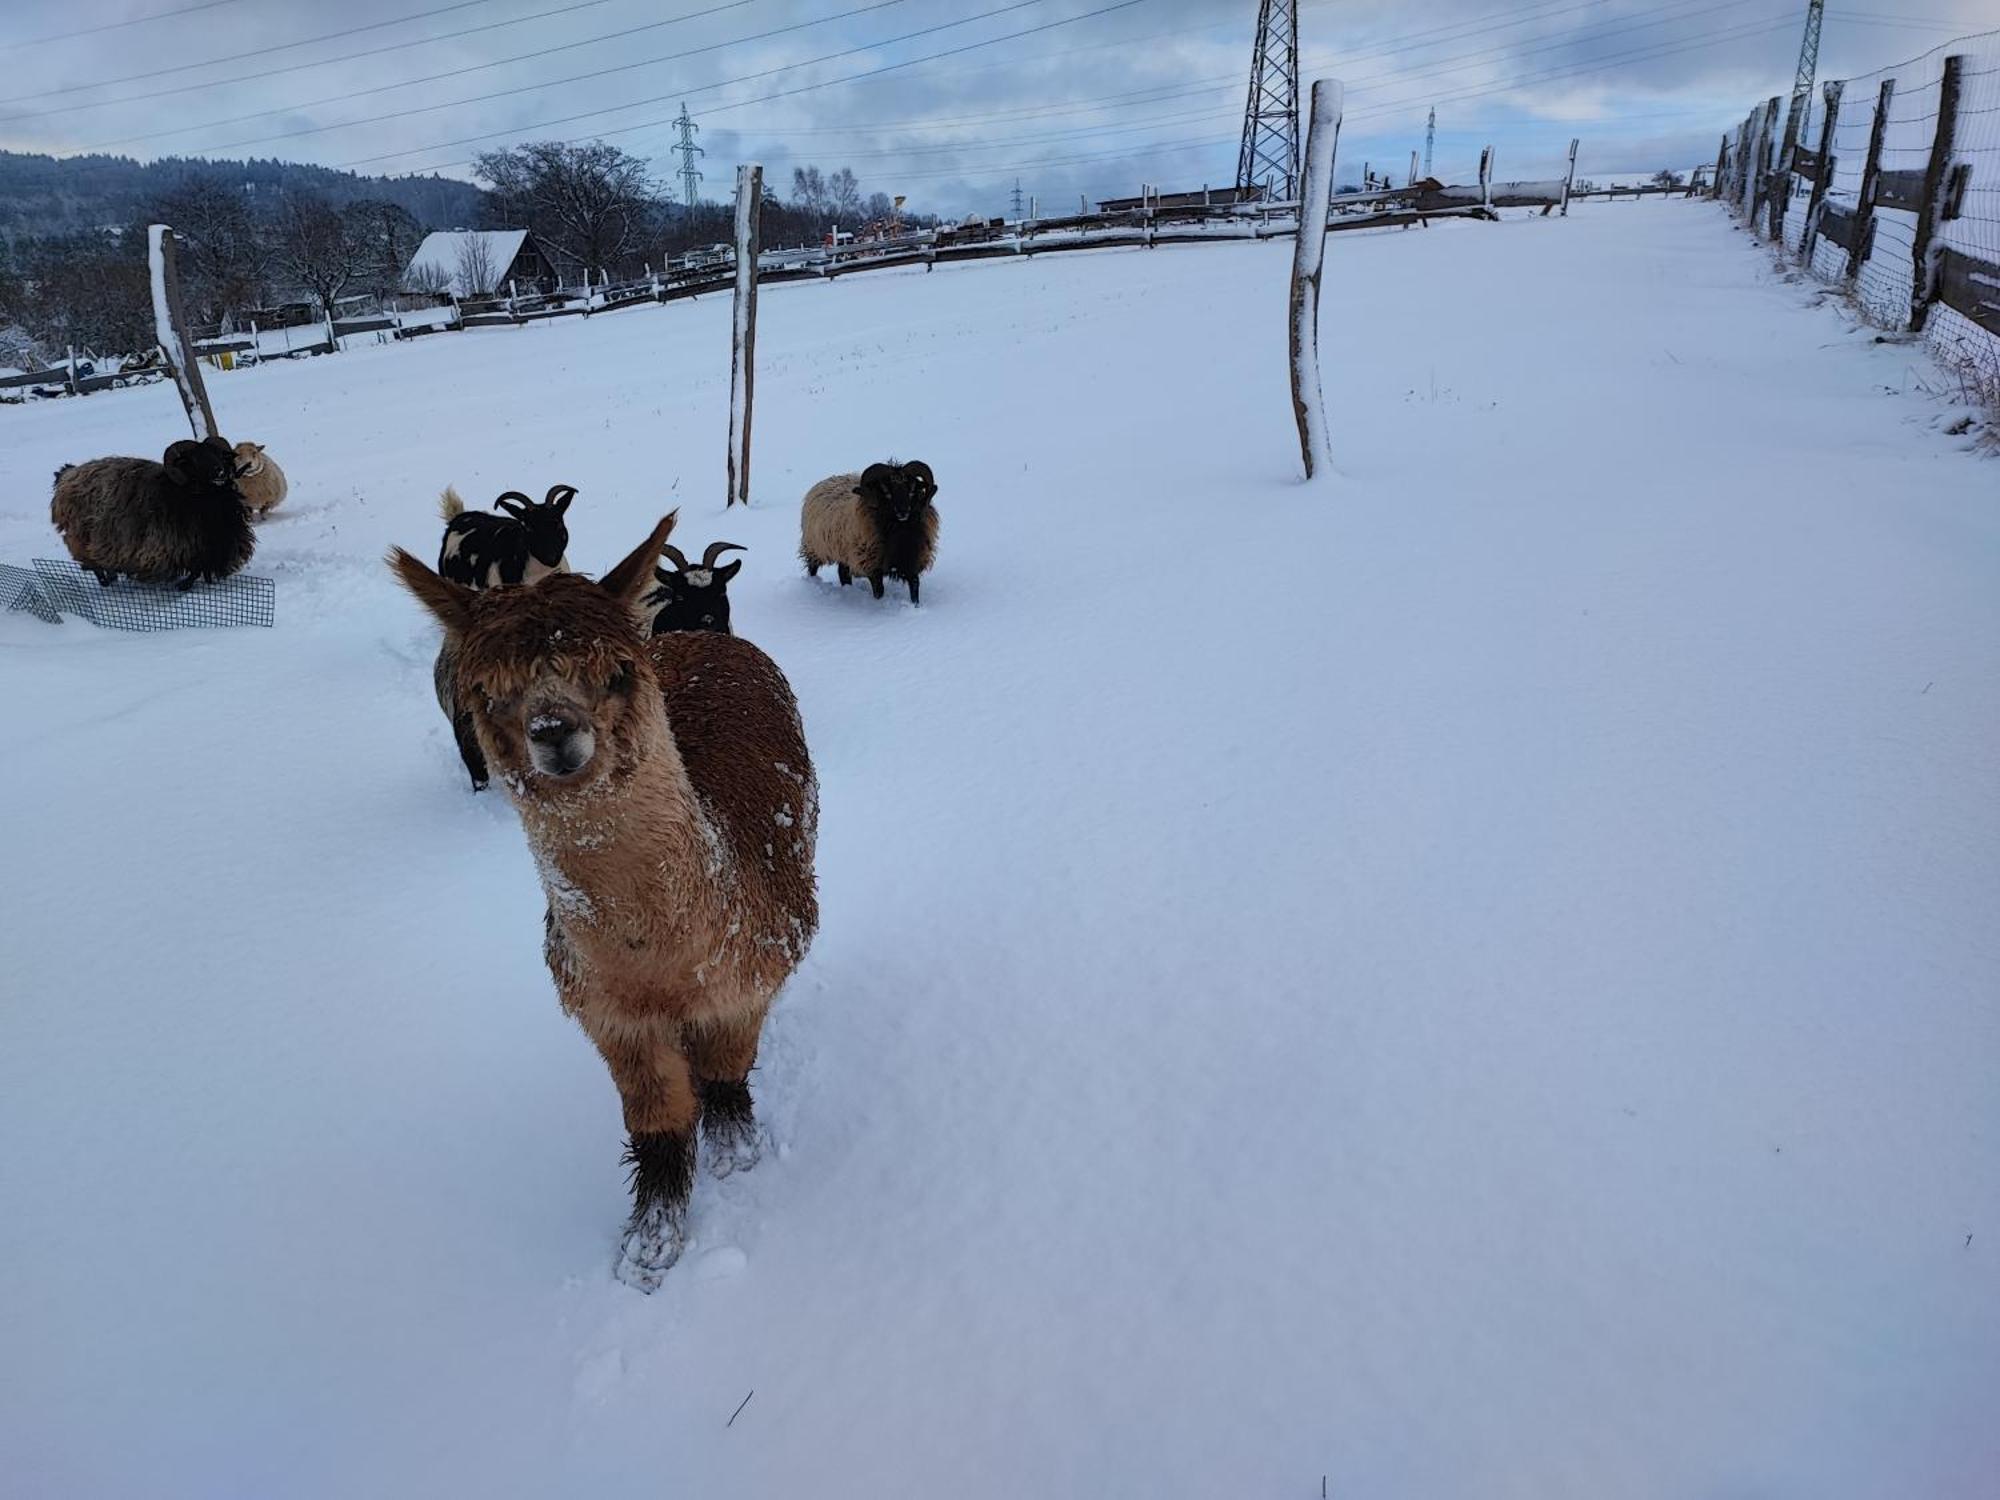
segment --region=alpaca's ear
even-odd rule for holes
[[[469,622],[473,590],[444,579],[414,556],[399,547],[389,553],[387,561],[405,587],[440,621],[448,632],[463,633]]]
[[[677,521],[677,510],[662,518],[646,541],[617,564],[599,581],[599,587],[623,603],[634,603],[647,585],[664,547]]]

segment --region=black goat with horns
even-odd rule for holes
[[[691,565],[678,548],[667,544],[661,551],[673,563],[675,571],[656,567],[655,575],[660,586],[645,595],[644,604],[655,610],[650,633],[657,635],[672,631],[712,631],[731,635],[729,602],[726,587],[742,566],[743,558],[718,566],[717,560],[723,552],[746,550],[738,544],[714,542],[707,547],[699,564]]]
[[[565,555],[568,537],[564,515],[577,490],[573,487],[557,483],[540,503],[517,491],[504,492],[493,504],[502,514],[467,510],[454,488],[445,489],[440,511],[446,522],[436,571],[447,580],[474,588],[531,583],[551,572],[569,571]]]

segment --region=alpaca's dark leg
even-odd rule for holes
[[[869,581],[874,598],[878,600],[884,597],[885,590],[882,573],[874,573],[869,575]]]
[[[688,1035],[688,1052],[698,1083],[701,1128],[705,1159],[711,1171],[720,1178],[753,1167],[762,1155],[762,1138],[755,1117],[748,1077],[755,1063],[763,1016],[761,1011],[752,1017],[724,1025],[710,1025]]]
[[[698,1105],[692,1072],[675,1033],[665,1029],[651,1036],[622,1029],[593,1036],[619,1088],[628,1135],[626,1161],[630,1169],[632,1211],[623,1235],[616,1271],[618,1278],[643,1291],[654,1291],[685,1246],[688,1202],[695,1170]]]
[[[842,587],[848,586],[852,580],[851,569],[844,563],[839,563],[837,567],[838,578]]]
[[[919,578],[913,574],[907,581],[910,602],[914,605],[919,604]]]

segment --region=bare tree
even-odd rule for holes
[[[850,222],[860,217],[862,201],[857,178],[851,168],[843,167],[827,178],[827,196],[832,212]]]
[[[478,296],[497,291],[497,283],[504,268],[497,266],[490,242],[483,233],[469,233],[459,240],[456,251],[455,282],[459,296]]]
[[[179,243],[183,292],[190,317],[198,323],[226,323],[235,312],[257,305],[266,295],[275,247],[269,227],[261,222],[243,193],[212,177],[192,174],[147,206],[148,218],[173,226]]]
[[[276,270],[291,283],[310,294],[326,316],[332,316],[338,298],[354,280],[365,259],[366,249],[353,231],[352,221],[317,195],[297,194],[287,197],[276,218]]]
[[[594,274],[619,269],[644,246],[652,219],[653,189],[643,161],[601,141],[575,145],[552,141],[532,143],[479,155],[473,167],[493,187],[487,210],[494,224],[524,227],[573,266]]]
[[[357,274],[357,283],[380,298],[390,296],[402,289],[404,272],[425,234],[417,219],[403,208],[383,199],[360,200],[341,211],[362,255]]]
[[[1651,182],[1655,185],[1670,189],[1684,187],[1686,179],[1682,175],[1670,169],[1662,169],[1653,175]]]
[[[793,173],[791,197],[794,203],[816,217],[825,213],[828,200],[826,184],[820,169],[816,166],[804,167],[795,167]]]

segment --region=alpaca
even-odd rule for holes
[[[749,642],[721,632],[671,632],[647,639],[637,606],[676,518],[669,514],[640,546],[597,582],[565,571],[526,585],[477,592],[445,579],[399,548],[389,558],[404,584],[460,644],[457,669],[480,748],[520,815],[547,896],[544,951],[561,1003],[600,1050],[623,1102],[633,1202],[618,1261],[619,1278],[650,1292],[685,1244],[698,1131],[718,1175],[753,1166],[761,1147],[748,1083],[764,1018],[778,990],[802,960],[818,926],[814,870],[818,789],[792,692],[775,663]]]

